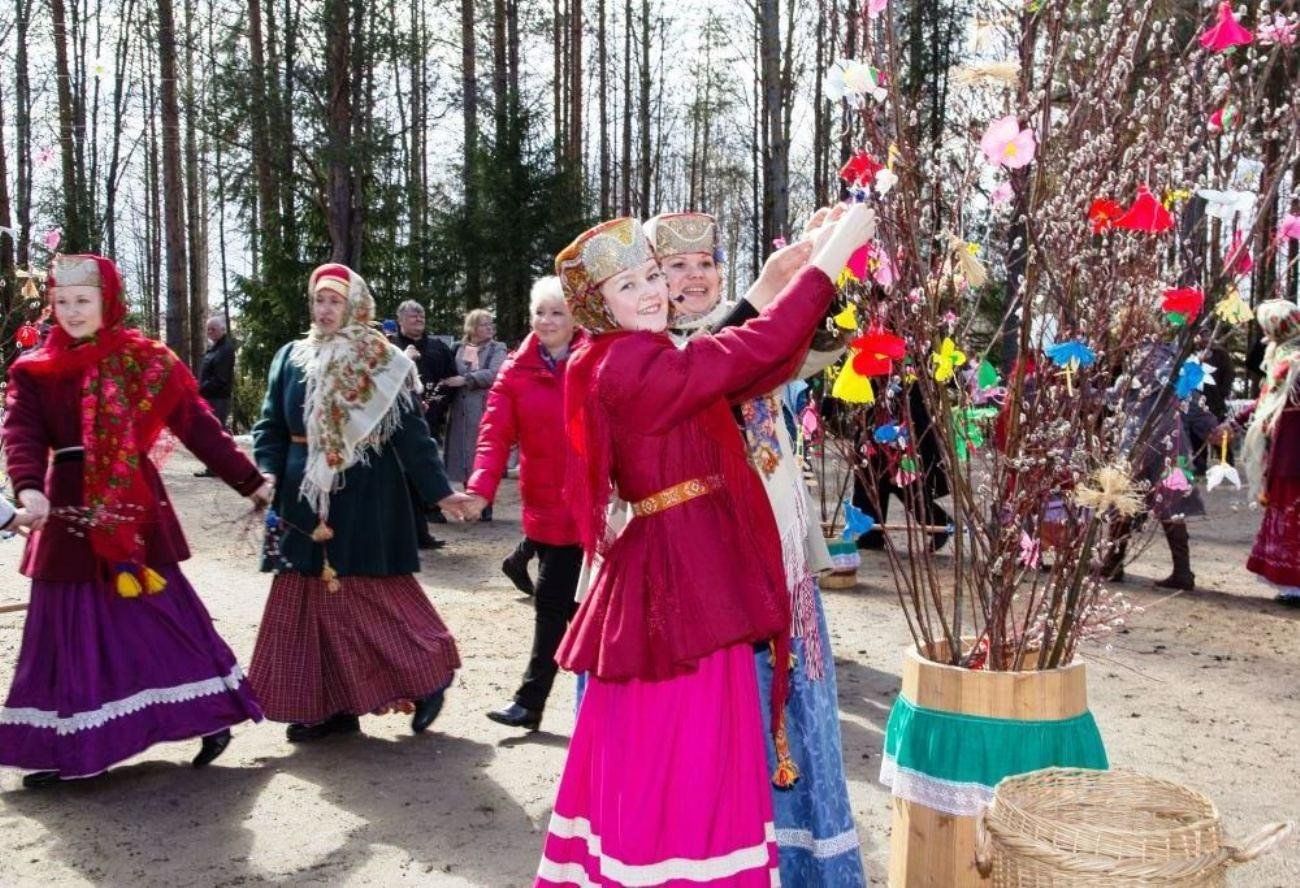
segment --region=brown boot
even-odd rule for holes
[[[1171,554],[1173,565],[1173,571],[1170,576],[1155,583],[1158,588],[1192,591],[1195,587],[1195,577],[1190,568],[1190,547],[1188,530],[1185,521],[1162,521],[1162,525]]]

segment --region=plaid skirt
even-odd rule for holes
[[[413,576],[371,577],[342,577],[340,590],[328,593],[321,578],[287,571],[274,577],[249,669],[249,681],[262,702],[266,717],[276,721],[314,723],[340,713],[363,715],[401,701],[421,698],[449,686],[460,661],[454,638]]]

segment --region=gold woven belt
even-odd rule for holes
[[[698,478],[688,480],[664,489],[631,505],[634,516],[643,517],[660,512],[720,489],[724,486],[721,475],[713,475],[702,479]]]
[[[290,438],[291,443],[300,444],[307,444],[309,439],[304,435],[291,435]]]

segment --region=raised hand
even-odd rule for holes
[[[836,280],[852,254],[874,236],[876,228],[875,211],[865,204],[855,203],[836,220],[834,211],[831,215],[832,225],[827,226],[814,238],[815,248],[811,263],[822,270],[832,280]]]

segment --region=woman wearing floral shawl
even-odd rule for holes
[[[302,742],[359,729],[359,715],[414,705],[412,730],[422,733],[437,716],[459,660],[454,640],[412,573],[419,569],[415,520],[404,474],[423,498],[459,518],[466,495],[453,493],[416,398],[419,384],[414,365],[373,326],[374,303],[364,279],[344,265],[327,263],[311,273],[308,285],[312,323],[308,336],[284,346],[273,360],[261,418],[254,428],[254,455],[263,471],[279,479],[262,568],[275,574],[251,663],[250,677],[271,719],[289,722],[288,740]]]
[[[1278,299],[1262,302],[1256,315],[1267,341],[1260,394],[1257,402],[1236,418],[1238,423],[1250,419],[1242,452],[1252,489],[1266,511],[1246,567],[1279,588],[1278,602],[1300,608],[1300,307],[1291,302]]]
[[[46,343],[17,360],[10,369],[4,420],[4,445],[8,475],[33,529],[20,569],[33,583],[14,680],[0,713],[0,765],[29,769],[23,785],[37,787],[95,775],[159,742],[203,738],[193,766],[205,767],[228,746],[231,726],[262,714],[237,662],[179,566],[191,554],[151,454],[165,428],[235,491],[264,505],[271,487],[212,415],[187,367],[164,345],[127,326],[123,283],[115,262],[99,255],[55,256],[46,289],[57,323]]]

